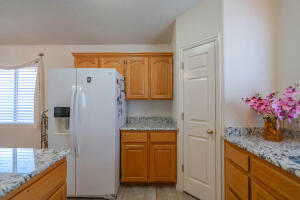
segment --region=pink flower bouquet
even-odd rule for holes
[[[254,96],[243,99],[245,103],[249,105],[250,107],[251,108],[261,115],[262,115],[264,119],[268,120],[269,119],[284,120],[288,120],[290,123],[292,119],[298,118],[300,114],[300,102],[296,97],[300,92],[297,88],[298,87],[289,86],[291,87],[286,88],[282,94],[280,95],[277,93],[272,93],[266,96],[267,97],[262,97],[258,94]]]

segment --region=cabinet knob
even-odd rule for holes
[[[213,134],[215,132],[213,130],[209,129],[207,130],[207,134]]]

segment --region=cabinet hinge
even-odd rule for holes
[[[181,119],[184,120],[184,113],[182,111],[181,115]]]
[[[181,63],[181,68],[184,69],[184,62]]]
[[[181,171],[184,172],[184,165],[182,163],[181,167]]]

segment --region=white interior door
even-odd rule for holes
[[[215,58],[215,42],[210,43],[195,47],[184,51],[183,54],[184,69],[183,74],[183,85],[184,95],[183,99],[184,121],[184,191],[202,200],[215,200],[215,168],[215,115],[216,106],[215,83]]]

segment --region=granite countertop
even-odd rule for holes
[[[125,125],[121,127],[121,130],[152,130],[156,131],[163,130],[177,130],[177,126],[175,121],[172,118],[168,117],[128,117]]]
[[[235,128],[230,127],[225,130],[224,139],[229,142],[234,144],[263,159],[285,170],[298,177],[300,177],[300,164],[298,164],[289,159],[293,157],[300,157],[300,133],[293,132],[289,131],[284,131],[284,140],[280,142],[273,142],[264,140],[262,136],[263,128]]]
[[[47,149],[18,148],[0,148],[0,198],[24,184],[34,176],[39,174],[45,170],[58,161],[66,157],[70,150],[65,149],[61,150]]]

